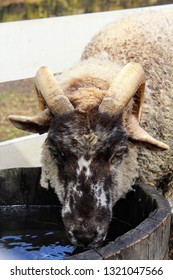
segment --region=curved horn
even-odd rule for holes
[[[106,112],[113,115],[117,115],[122,112],[131,99],[135,94],[137,90],[142,94],[143,94],[144,90],[145,76],[144,71],[141,65],[136,63],[127,63],[129,64],[125,65],[118,75],[113,81],[107,93],[99,107],[100,112]]]
[[[127,105],[133,96],[133,106],[131,114],[127,117],[125,127],[127,131],[129,137],[135,140],[149,143],[163,149],[169,149],[169,146],[155,139],[147,132],[140,126],[139,121],[140,120],[142,104],[144,99],[145,79],[145,75],[142,66],[136,63],[128,63],[120,72],[114,80],[111,85],[99,108],[100,112],[106,112],[112,115],[117,115],[123,112],[124,109]]]
[[[52,113],[52,114],[56,115],[74,110],[74,108],[67,97],[64,94],[52,72],[46,67],[41,67],[36,74],[35,78],[35,82],[37,90],[41,95]]]

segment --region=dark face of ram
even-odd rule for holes
[[[111,165],[113,164],[118,167],[121,163],[124,156],[127,152],[127,137],[122,125],[122,121],[121,116],[115,117],[111,117],[106,113],[101,113],[95,109],[87,113],[82,113],[75,111],[69,113],[65,113],[52,119],[51,126],[48,135],[47,141],[49,149],[58,166],[59,174],[59,180],[64,184],[65,195],[62,208],[62,217],[68,237],[73,244],[79,246],[85,246],[96,247],[100,245],[106,236],[112,215],[112,208],[114,204],[114,199],[116,188],[113,183],[111,172]]]
[[[48,147],[53,158],[53,164],[56,162],[58,168],[57,177],[62,193],[61,200],[62,204],[62,216],[67,233],[72,243],[76,245],[96,247],[100,245],[106,236],[111,219],[113,206],[117,200],[118,194],[117,182],[119,166],[128,151],[127,144],[127,136],[136,141],[140,141],[151,144],[162,149],[169,149],[168,145],[155,139],[150,135],[140,126],[139,122],[144,95],[145,83],[145,76],[143,68],[138,63],[129,63],[125,65],[112,82],[107,92],[98,108],[94,108],[86,113],[79,112],[64,93],[61,87],[50,70],[46,67],[40,67],[36,74],[35,82],[39,104],[42,111],[34,116],[25,116],[11,115],[7,118],[18,128],[32,132],[43,133],[49,130],[46,145],[46,149]],[[121,115],[125,113],[126,106],[130,106],[124,116],[126,133],[123,128]]]

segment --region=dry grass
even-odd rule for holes
[[[27,115],[31,115],[35,114],[38,110],[37,99],[35,95],[34,88],[34,83],[32,79],[26,79],[28,80],[24,80],[6,83],[1,83],[0,86],[0,141],[2,141],[19,137],[26,135],[30,134],[29,133],[22,131],[21,131],[17,129],[8,121],[7,116],[11,114]]]

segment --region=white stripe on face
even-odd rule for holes
[[[85,172],[84,173],[86,177],[87,180],[91,175],[90,165],[91,163],[91,159],[87,160],[82,156],[78,159],[78,166],[77,173],[78,177],[81,173],[81,172]]]
[[[108,205],[107,206],[107,201],[106,194],[104,188],[104,183],[102,181],[98,181],[100,182],[96,182],[98,183],[94,185],[93,184],[91,188],[94,194],[95,200],[96,198],[96,203],[97,207],[107,207]]]

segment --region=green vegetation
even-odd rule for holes
[[[166,4],[172,3],[172,0],[112,0],[79,0],[81,1],[75,0],[1,0],[0,7],[0,22],[18,20],[33,19],[37,18],[41,18],[66,15],[83,13],[87,13],[112,10],[121,9],[140,7],[153,5]]]

